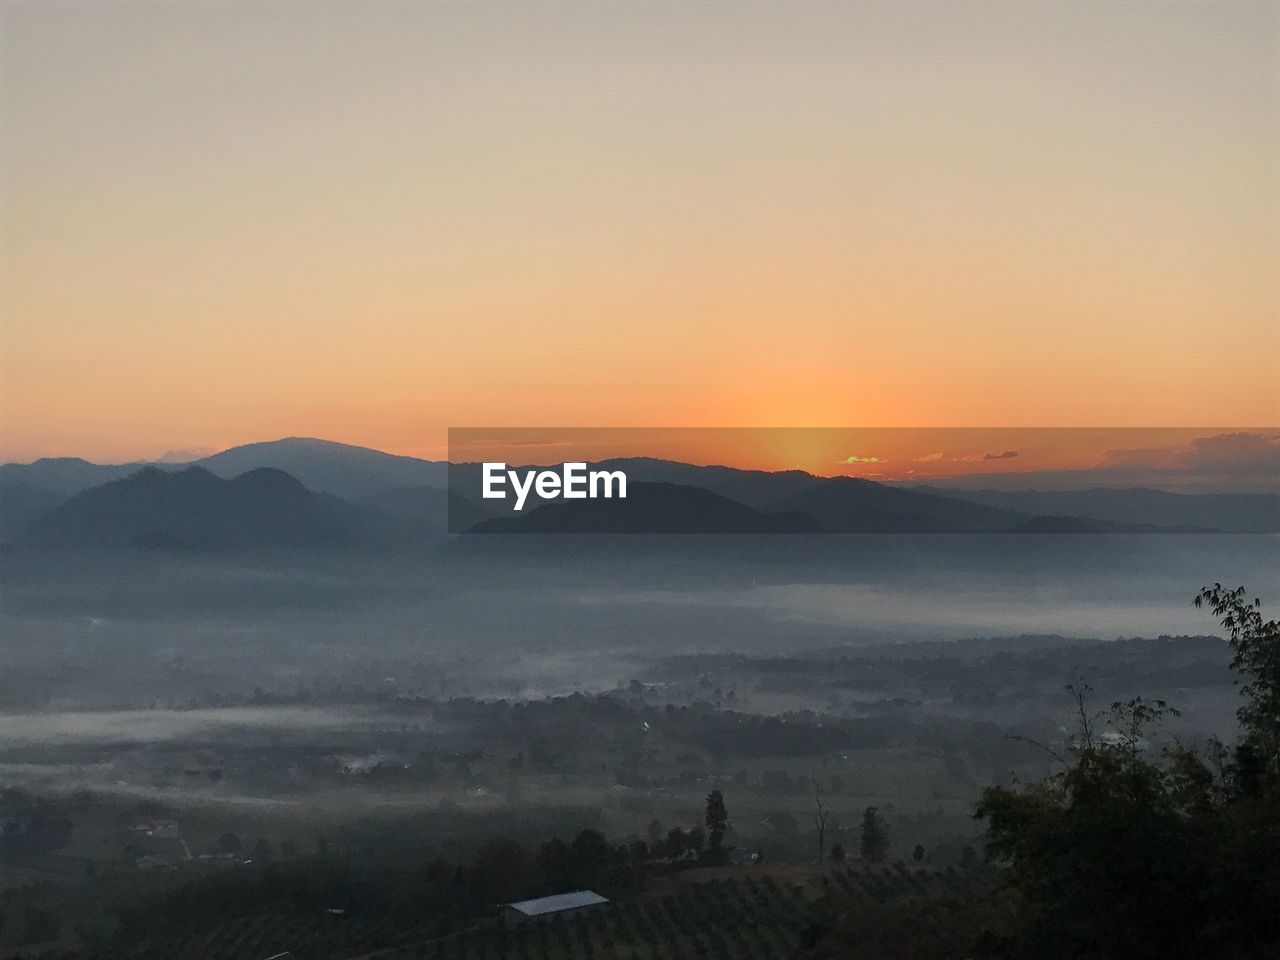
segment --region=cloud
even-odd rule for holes
[[[945,455],[941,452],[934,452],[921,457],[915,458],[913,462],[924,463],[936,462],[942,460]]]
[[[1147,487],[1175,492],[1274,493],[1280,486],[1280,434],[1239,431],[1197,437],[1188,441],[1159,447],[1115,448],[1102,453],[1096,466],[1090,468],[1020,472],[1001,470],[975,472],[967,478],[993,488],[1063,490],[1093,487]]]
[[[887,460],[874,456],[863,457],[855,455],[852,455],[842,460],[836,462],[843,465],[864,464],[880,464],[887,463]]]
[[[1100,464],[1102,468],[1138,468],[1160,470],[1214,470],[1248,468],[1280,468],[1280,435],[1241,432],[1211,435],[1192,439],[1189,443],[1163,448],[1124,448],[1105,451]]]
[[[983,455],[982,459],[987,461],[994,460],[1004,460],[1016,458],[1020,453],[1016,450],[1005,450],[999,453],[994,453],[988,452]]]

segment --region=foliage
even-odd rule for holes
[[[1280,634],[1274,621],[1263,621],[1257,601],[1246,603],[1242,589],[1227,591],[1216,585],[1197,596],[1197,604],[1207,603],[1228,630],[1246,701],[1239,713],[1243,734],[1233,752],[1211,743],[1207,757],[1177,742],[1158,751],[1148,742],[1162,720],[1174,712],[1162,701],[1131,700],[1096,715],[1087,708],[1088,687],[1074,686],[1079,730],[1065,752],[1050,751],[1064,763],[1061,772],[1024,788],[988,787],[976,810],[988,826],[987,856],[1008,866],[1008,889],[1015,898],[1017,920],[1005,934],[985,941],[986,955],[1055,958],[1258,958],[1280,955],[1280,779],[1276,775],[1277,692],[1280,688]]]
[[[716,852],[721,848],[728,823],[728,813],[721,790],[715,789],[710,792],[706,799],[705,820],[708,842],[711,849]]]
[[[888,830],[876,807],[870,805],[865,809],[861,825],[860,854],[863,860],[868,863],[882,863],[886,857],[889,849]]]

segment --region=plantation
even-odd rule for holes
[[[293,960],[326,960],[331,957],[350,957],[389,947],[414,939],[414,934],[384,921],[373,922],[325,915],[320,917],[297,915],[264,914],[240,918],[214,927],[182,940],[137,950],[130,955],[132,960],[161,960],[180,956],[191,960],[260,960],[288,950]]]
[[[752,868],[729,868],[710,878],[676,878],[598,911],[567,919],[510,929],[490,920],[446,937],[428,939],[392,925],[335,917],[261,915],[223,924],[178,943],[167,944],[136,953],[137,960],[181,956],[195,960],[260,960],[286,950],[297,960],[376,958],[382,960],[663,960],[671,958],[712,958],[716,960],[781,960],[795,956],[834,903],[842,910],[869,909],[905,899],[934,897],[973,888],[975,871],[855,867],[826,871],[802,869],[779,878]]]

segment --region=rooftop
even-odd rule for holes
[[[512,903],[507,906],[529,916],[536,916],[581,907],[607,903],[610,902],[606,898],[592,891],[582,890]]]

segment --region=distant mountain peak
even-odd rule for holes
[[[245,472],[233,478],[227,482],[238,486],[256,489],[275,489],[306,490],[305,485],[295,477],[283,470],[271,467],[260,467]],[[196,467],[190,469],[198,470],[210,476],[214,475],[201,468]]]
[[[376,540],[357,507],[309,490],[287,472],[270,468],[254,469],[228,481],[197,465],[170,471],[147,465],[128,476],[79,493],[32,524],[24,538],[28,542],[88,546],[180,546],[206,548],[352,546],[370,544]]]

